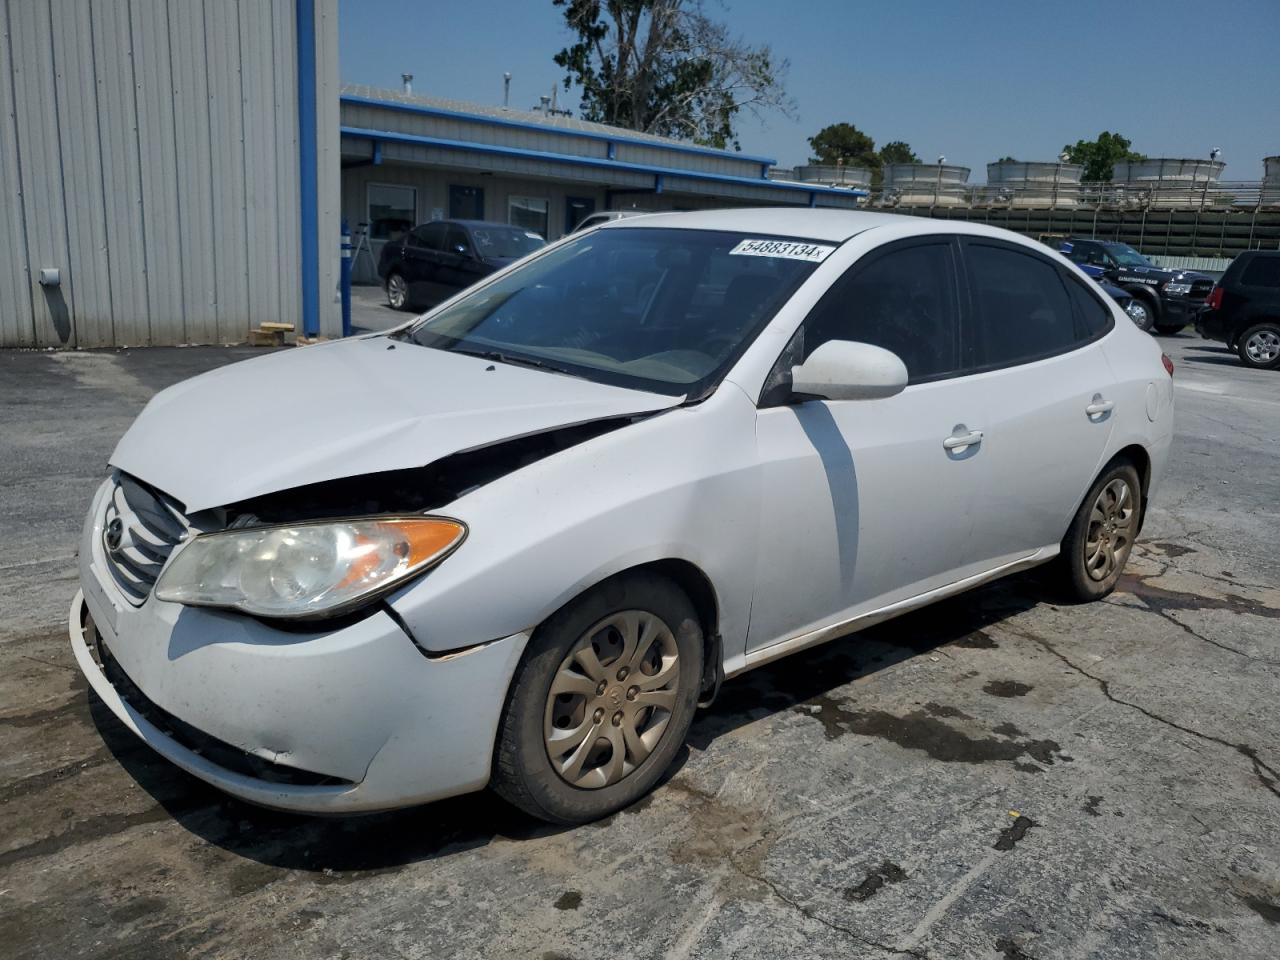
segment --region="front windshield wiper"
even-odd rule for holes
[[[445,348],[449,351],[488,360],[513,365],[530,367],[581,378],[579,375],[570,372],[557,365],[535,358],[509,354],[496,350],[472,349],[462,349],[455,348]]]

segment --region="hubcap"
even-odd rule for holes
[[[1249,337],[1245,344],[1245,351],[1254,362],[1262,364],[1270,363],[1280,356],[1280,336],[1269,330],[1261,330]]]
[[[1149,318],[1149,313],[1146,307],[1141,301],[1134,299],[1125,307],[1125,311],[1132,321],[1141,328],[1145,328]]]
[[[405,281],[399,275],[394,275],[388,280],[387,289],[389,302],[394,307],[398,309],[404,306],[406,291]]]
[[[554,770],[567,782],[578,788],[596,789],[616,783],[634,771],[656,747],[667,729],[676,701],[680,669],[678,651],[673,633],[664,621],[648,611],[628,610],[610,615],[587,630],[559,666],[550,686],[544,716],[544,742]]]
[[[1133,542],[1133,528],[1135,519],[1134,500],[1129,485],[1124,479],[1116,478],[1109,482],[1100,493],[1092,508],[1083,554],[1085,568],[1092,581],[1103,581],[1124,566]]]

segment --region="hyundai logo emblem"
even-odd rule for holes
[[[104,543],[108,551],[114,554],[119,550],[122,544],[124,531],[123,524],[120,518],[117,517],[110,520],[104,531]]]

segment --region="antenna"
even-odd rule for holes
[[[1215,146],[1210,152],[1209,156],[1211,161],[1217,161],[1221,155],[1221,148]]]
[[[504,85],[503,104],[504,109],[509,108],[509,99],[511,78],[512,74],[508,71],[503,74]]]
[[[412,95],[412,82],[414,78],[414,75],[410,73],[402,73],[401,77],[403,85],[403,93],[406,95]]]

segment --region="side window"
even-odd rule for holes
[[[949,240],[918,243],[876,254],[854,264],[828,291],[806,319],[803,326],[803,355],[807,358],[822,342],[837,339],[870,343],[892,351],[905,362],[911,383],[938,378],[959,370],[959,326],[956,305],[953,256]]]
[[[968,364],[976,368],[991,368],[1025,362],[1068,350],[1078,341],[1072,305],[1057,266],[1032,254],[981,242],[967,241],[965,249],[973,306]]]
[[[1274,256],[1256,256],[1247,264],[1240,281],[1241,285],[1280,288],[1280,257]]]
[[[1076,312],[1077,340],[1089,340],[1110,329],[1114,322],[1111,311],[1075,277],[1065,274],[1062,279],[1066,284],[1071,301]]]
[[[409,234],[408,245],[421,249],[441,250],[443,246],[446,225],[439,222],[433,222],[413,229]]]
[[[455,225],[448,226],[445,242],[445,250],[450,253],[465,255],[471,254],[472,244],[465,230]]]

